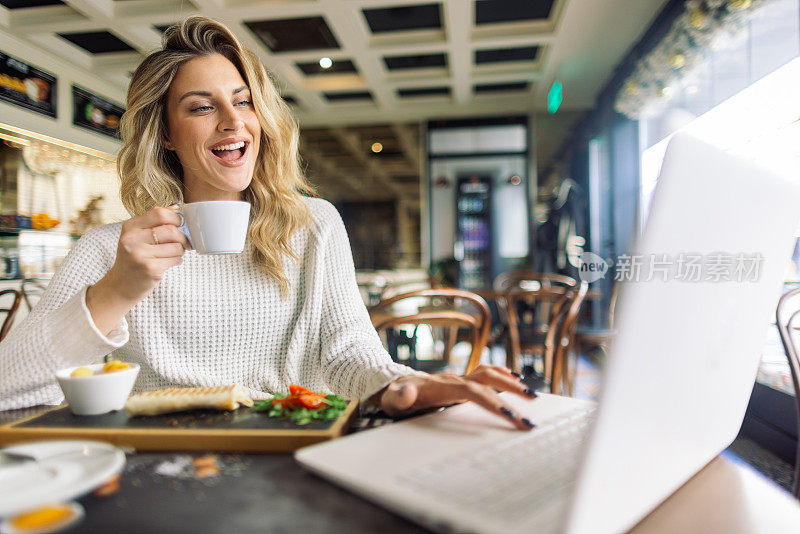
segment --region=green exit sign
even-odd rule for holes
[[[552,85],[548,93],[547,100],[547,111],[552,114],[556,113],[560,106],[562,102],[562,84],[556,80]]]

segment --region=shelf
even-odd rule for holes
[[[37,233],[50,234],[69,235],[70,239],[77,240],[82,236],[77,236],[69,234],[66,232],[51,230],[25,229],[14,229],[4,228],[0,230],[0,237],[14,237],[18,236],[22,232],[30,232]]]

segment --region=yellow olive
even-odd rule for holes
[[[80,377],[91,376],[94,374],[89,368],[85,367],[79,367],[72,372],[70,376],[73,377]]]
[[[131,368],[127,363],[117,360],[113,360],[106,362],[102,369],[102,372],[106,373],[119,371]]]

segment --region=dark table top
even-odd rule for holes
[[[289,454],[255,455],[217,455],[218,475],[205,478],[196,478],[191,462],[186,476],[176,469],[191,456],[179,453],[130,453],[121,478],[119,491],[107,497],[86,496],[79,500],[87,513],[83,521],[67,532],[159,533],[198,533],[209,534],[286,533],[427,532],[421,528],[370,503],[302,469]],[[173,468],[169,475],[158,472],[166,472],[165,465]]]
[[[174,534],[323,533],[414,533],[426,530],[302,469],[289,454],[215,454],[219,474],[200,478],[191,460],[206,454],[129,452],[118,490],[104,498],[91,494],[79,499],[87,514],[82,521],[64,533]],[[800,506],[790,495],[749,467],[718,456],[636,526],[631,534],[671,534],[675,532],[723,532],[730,534],[797,532],[800,524]],[[30,409],[13,412],[0,412],[0,424],[34,414]],[[356,422],[357,429],[390,422],[384,419],[362,418]]]
[[[428,531],[365,500],[301,468],[290,454],[214,454],[219,474],[200,478],[191,460],[212,453],[162,453],[126,451],[127,461],[119,481],[119,490],[105,497],[90,494],[78,499],[87,514],[82,521],[64,533],[105,532],[140,534],[199,533],[204,534],[293,533],[411,533]],[[43,408],[0,412],[0,424],[28,417],[43,409]],[[354,426],[359,429],[392,422],[375,416],[358,418]]]

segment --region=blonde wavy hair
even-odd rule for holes
[[[168,133],[166,107],[168,90],[179,68],[193,58],[220,54],[234,64],[251,91],[253,106],[261,127],[260,149],[256,157],[253,179],[243,194],[252,207],[248,238],[252,251],[252,258],[260,271],[277,281],[284,295],[288,294],[289,282],[283,268],[283,257],[298,259],[288,244],[292,235],[310,221],[310,212],[302,196],[315,194],[301,171],[298,147],[298,125],[287,104],[283,101],[258,57],[243,46],[227,27],[215,20],[200,16],[192,16],[169,28],[163,37],[162,48],[148,55],[134,72],[127,94],[127,108],[120,121],[122,145],[117,158],[122,203],[133,216],[139,215],[157,206],[166,206],[183,201],[182,167],[175,153],[166,149],[164,145]]]

